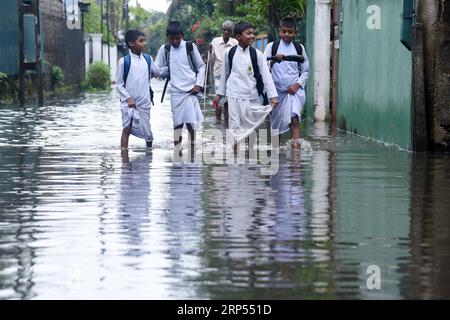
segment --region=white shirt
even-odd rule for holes
[[[120,58],[116,73],[116,87],[119,93],[121,102],[125,102],[128,98],[132,97],[136,104],[143,108],[151,108],[150,89],[150,76],[148,72],[148,64],[143,55],[137,55],[131,52],[130,51],[131,60],[130,69],[127,78],[126,86],[123,79],[124,73],[124,57]],[[152,72],[154,71],[154,64],[152,59],[150,56]]]
[[[218,94],[221,95],[225,95],[229,97],[254,100],[258,98],[258,93],[251,60],[249,46],[245,50],[240,46],[238,44],[232,63],[232,69],[228,78],[227,78],[227,70],[229,70],[229,56],[228,54],[229,50],[226,52],[222,71]],[[268,98],[277,97],[277,92],[268,66],[262,53],[256,48],[257,56],[257,62],[264,84],[264,90],[267,92]]]
[[[235,39],[230,37],[227,43],[225,43],[223,37],[217,37],[212,40],[211,44],[212,48],[212,53],[215,59],[214,64],[214,70],[213,68],[214,77],[216,77],[220,76],[224,59],[225,52],[235,45],[238,45],[238,41]]]
[[[170,52],[170,77],[171,91],[179,92],[183,92],[185,93],[193,89],[194,85],[202,87],[204,86],[205,72],[206,67],[198,50],[197,46],[193,43],[193,54],[198,71],[197,76],[192,69],[189,62],[186,47],[186,42],[182,40],[178,48],[171,47]],[[159,50],[155,62],[155,66],[157,70],[155,74],[164,78],[168,77],[167,69],[167,65],[165,49],[165,45],[162,45]]]
[[[275,85],[279,91],[287,91],[289,87],[296,83],[300,84],[305,89],[306,82],[309,76],[309,61],[307,56],[306,51],[302,44],[302,54],[305,59],[305,61],[300,65],[300,69],[297,62],[287,61],[283,61],[280,63],[274,63],[272,67],[272,75]],[[292,55],[296,55],[298,54],[293,43],[292,42],[288,44],[281,40],[276,54]],[[272,50],[273,42],[266,47],[264,53],[265,57],[272,57]],[[301,71],[301,76],[299,76],[300,71]]]

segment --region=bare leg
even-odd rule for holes
[[[121,139],[121,148],[124,149],[128,149],[129,135],[130,137],[131,131],[131,124],[130,126],[123,129]]]
[[[228,128],[229,123],[228,119],[229,121],[228,107],[228,103],[227,101],[224,105],[224,117],[225,127]]]
[[[182,142],[182,134],[183,124],[179,125],[174,128],[174,145],[176,146]]]
[[[291,119],[291,124],[289,125],[291,133],[292,143],[292,148],[295,149],[300,149],[301,146],[300,145],[299,138],[300,140],[300,127],[299,118],[296,116]]]
[[[191,144],[195,144],[195,131],[192,124],[188,123],[187,122],[186,126],[189,133],[190,140]]]
[[[216,108],[215,110],[215,114],[217,122],[220,122],[221,120],[221,118],[222,108]]]

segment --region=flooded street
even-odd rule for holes
[[[121,122],[117,93],[88,94],[65,100],[49,100],[44,107],[0,106],[0,299],[354,299],[450,298],[450,156],[441,154],[415,154],[342,133],[333,138],[327,126],[308,123],[303,134],[312,147],[296,156],[282,148],[278,172],[272,176],[261,174],[260,165],[235,164],[177,163],[173,162],[172,121],[168,96],[162,106],[159,102],[162,82],[155,82],[155,105],[152,110],[151,123],[155,139],[153,152],[145,153],[143,140],[131,137],[129,159],[122,158],[119,148]],[[381,272],[380,289],[370,290],[367,284],[369,266],[378,266]],[[223,128],[215,123],[213,110],[208,107],[203,128]]]

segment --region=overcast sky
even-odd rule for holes
[[[142,7],[146,9],[151,9],[159,11],[166,12],[169,5],[170,1],[166,0],[137,0]],[[129,4],[133,6],[136,6],[136,0],[129,0]]]

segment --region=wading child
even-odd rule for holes
[[[171,110],[173,115],[174,141],[175,146],[180,145],[181,149],[183,127],[186,123],[192,147],[195,141],[195,130],[199,124],[203,121],[203,116],[200,107],[199,100],[203,88],[206,68],[201,56],[196,45],[189,41],[183,41],[184,33],[180,22],[176,21],[172,21],[168,25],[166,33],[169,43],[160,47],[155,62],[156,67],[158,70],[157,75],[163,78],[167,78],[171,85],[170,93],[171,95]]]
[[[128,149],[128,143],[130,134],[145,140],[147,148],[152,148],[153,137],[150,124],[150,112],[152,100],[152,94],[150,84],[151,75],[154,65],[150,56],[143,53],[146,43],[145,37],[142,32],[135,30],[131,30],[126,33],[125,38],[126,43],[130,50],[130,54],[121,58],[118,63],[116,75],[116,87],[120,96],[120,105],[122,116],[122,125],[123,129],[121,139],[121,147],[124,151]]]
[[[216,104],[222,96],[226,95],[228,100],[229,122],[229,129],[235,140],[235,152],[237,152],[237,144],[256,130],[258,126],[262,124],[269,113],[278,104],[276,88],[272,79],[266,59],[260,51],[251,46],[255,39],[255,30],[252,24],[245,22],[240,22],[235,25],[235,36],[238,41],[238,45],[231,48],[225,55],[218,94],[215,99]],[[270,106],[268,101],[260,101],[266,93],[270,102]]]
[[[279,34],[281,39],[269,44],[265,50],[264,55],[267,57],[277,57],[276,62],[271,63],[272,76],[278,93],[279,103],[279,107],[273,110],[271,114],[271,127],[273,133],[282,134],[291,130],[292,148],[300,149],[300,123],[302,110],[306,100],[305,91],[305,85],[309,75],[309,63],[304,46],[294,40],[297,33],[295,20],[288,18],[281,21]],[[304,56],[304,62],[288,61],[283,61],[284,56]]]

